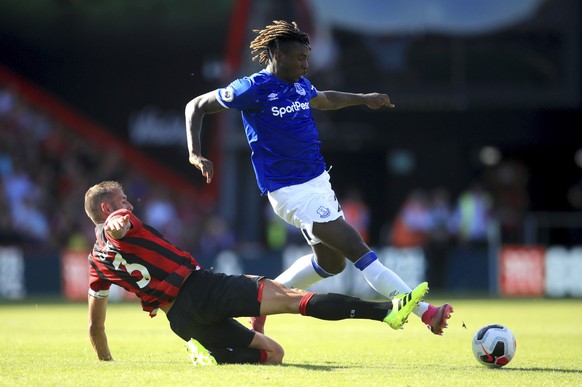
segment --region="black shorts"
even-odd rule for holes
[[[197,340],[208,349],[216,347],[247,347],[253,339],[255,333],[238,322],[232,317],[256,316],[260,315],[260,277],[235,276],[212,272],[205,270],[193,271],[183,285],[176,299],[167,316],[172,330],[183,339],[187,341],[193,338]]]

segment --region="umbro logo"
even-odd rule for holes
[[[278,99],[279,98],[278,93],[272,93],[270,94],[269,94],[267,98],[269,102],[270,101],[273,101]]]

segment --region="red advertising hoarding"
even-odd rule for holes
[[[543,296],[545,291],[545,248],[540,246],[503,246],[499,256],[499,286],[501,295],[506,296]]]

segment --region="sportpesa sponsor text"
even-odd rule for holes
[[[310,106],[309,102],[301,102],[297,101],[289,105],[281,107],[273,106],[271,109],[273,116],[278,117],[282,117],[286,114],[296,112],[298,112],[302,110],[309,110]]]

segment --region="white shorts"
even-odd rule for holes
[[[321,175],[309,181],[304,183],[281,188],[273,192],[268,192],[268,198],[275,213],[288,223],[300,229],[302,233],[309,245],[315,245],[322,242],[312,234],[313,223],[324,223],[333,221],[343,216],[343,212],[330,183],[330,174],[325,170]]]

